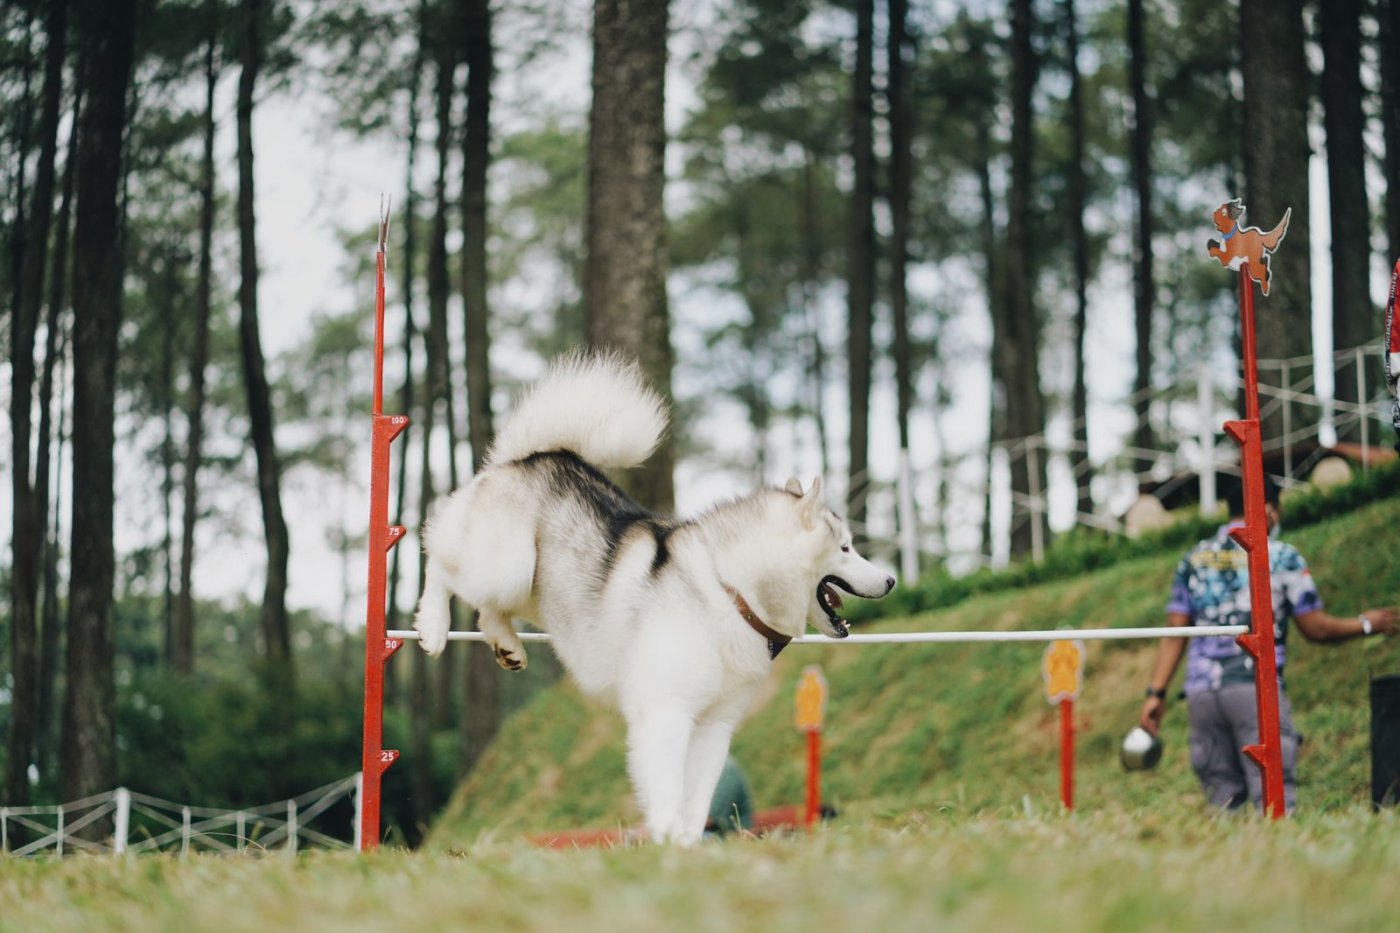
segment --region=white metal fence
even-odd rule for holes
[[[51,855],[59,858],[76,851],[119,854],[141,852],[215,853],[276,852],[293,855],[302,848],[358,849],[358,841],[339,838],[348,832],[358,833],[360,774],[355,774],[289,799],[254,807],[231,810],[187,805],[164,800],[123,787],[69,803],[46,806],[0,807],[0,851],[11,856]],[[343,800],[352,802],[355,814],[350,824],[333,827],[326,813]],[[111,837],[95,841],[81,831],[110,817],[113,828]]]
[[[1076,423],[1059,424],[1056,439],[1040,436],[1011,439],[941,456],[937,463],[913,469],[904,454],[893,482],[871,477],[864,489],[869,515],[864,531],[873,555],[893,563],[897,555],[904,575],[911,579],[926,557],[953,562],[964,569],[998,562],[995,554],[1007,552],[1002,537],[1030,523],[1033,559],[1040,559],[1045,545],[1045,526],[1054,502],[1073,502],[1079,470],[1093,471],[1095,492],[1092,512],[1073,510],[1073,524],[1115,531],[1122,530],[1122,514],[1144,483],[1159,484],[1158,496],[1183,483],[1201,483],[1201,502],[1215,502],[1214,473],[1239,473],[1235,444],[1221,437],[1223,422],[1232,416],[1241,373],[1223,375],[1204,362],[1197,370],[1196,384],[1145,390],[1158,446],[1147,451],[1125,443],[1091,461],[1083,444],[1073,440]],[[1374,458],[1390,456],[1389,395],[1383,380],[1367,380],[1367,361],[1379,368],[1381,348],[1378,340],[1337,351],[1327,360],[1311,356],[1259,361],[1261,418],[1277,418],[1282,430],[1263,439],[1263,451],[1273,466],[1269,471],[1284,489],[1305,483],[1316,459],[1328,453],[1317,445],[1329,432],[1352,437],[1349,455],[1363,470]],[[1038,482],[1042,465],[1050,465],[1049,488],[1022,493],[1009,489],[1009,469],[1024,459],[1033,484]],[[994,498],[1010,503],[1008,524],[992,530],[994,543],[982,539],[986,508]],[[1359,404],[1318,393],[1318,367],[1331,368],[1334,386],[1353,385]],[[970,551],[955,541],[981,542],[982,551]]]

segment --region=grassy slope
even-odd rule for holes
[[[800,801],[803,791],[803,745],[791,726],[794,683],[805,664],[820,663],[832,688],[825,744],[824,798],[840,807],[844,820],[880,821],[920,814],[962,817],[1000,813],[1051,812],[1058,806],[1058,719],[1041,694],[1040,644],[955,646],[793,647],[778,661],[762,704],[737,735],[733,750],[749,775],[759,807]],[[451,849],[470,845],[484,834],[503,840],[527,831],[617,825],[638,819],[626,782],[621,723],[565,686],[548,692],[510,721],[472,779],[461,787],[431,836],[435,847]],[[1300,765],[1302,808],[1323,811],[1360,805],[1369,799],[1369,715],[1367,686],[1370,675],[1400,672],[1400,641],[1375,639],[1332,647],[1307,644],[1295,632],[1290,642],[1289,689],[1305,742]],[[1136,718],[1155,642],[1089,642],[1084,693],[1075,709],[1079,725],[1076,800],[1080,813],[1116,808],[1195,812],[1200,797],[1186,755],[1184,714],[1177,708],[1167,715],[1165,759],[1154,773],[1125,775],[1116,761],[1117,742]],[[880,623],[873,630],[962,630],[1159,625],[1175,555],[1143,559],[1073,580],[975,599],[948,611]],[[1338,614],[1400,601],[1400,501],[1386,500],[1289,536],[1313,566],[1329,609]]]

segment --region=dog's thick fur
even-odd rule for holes
[[[1226,267],[1236,270],[1247,263],[1249,278],[1260,284],[1263,296],[1268,296],[1272,277],[1271,255],[1285,237],[1291,216],[1291,208],[1287,209],[1279,224],[1267,233],[1256,227],[1241,227],[1247,209],[1241,199],[1234,199],[1220,205],[1212,215],[1212,221],[1222,236],[1221,240],[1208,239],[1208,253]]]
[[[599,470],[635,466],[652,452],[667,424],[660,398],[644,386],[636,367],[612,356],[577,354],[559,360],[516,408],[476,477],[435,511],[425,531],[426,578],[414,625],[428,654],[438,655],[447,640],[451,594],[479,611],[479,623],[503,668],[520,670],[527,658],[511,619],[526,619],[552,634],[553,648],[583,690],[616,704],[627,722],[630,774],[652,840],[691,844],[699,839],[733,733],[770,668],[770,640],[745,619],[752,617],[784,639],[802,634],[808,622],[832,638],[848,635],[833,585],[869,599],[886,595],[895,580],[854,553],[846,525],[822,504],[820,478],[804,491],[795,479],[782,489],[765,488],[685,521],[642,510]]]

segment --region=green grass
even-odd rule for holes
[[[820,663],[831,686],[825,745],[824,797],[841,815],[816,833],[706,844],[689,851],[651,847],[570,852],[538,851],[523,839],[529,831],[628,825],[638,819],[625,776],[621,723],[565,685],[543,694],[513,718],[434,829],[425,852],[386,851],[371,857],[310,853],[298,857],[72,858],[64,861],[0,860],[0,930],[379,930],[404,922],[431,929],[536,930],[969,930],[1384,929],[1393,924],[1400,864],[1400,812],[1370,813],[1368,679],[1400,670],[1400,638],[1315,647],[1293,636],[1287,682],[1304,742],[1298,814],[1279,824],[1248,814],[1220,817],[1205,810],[1186,756],[1184,712],[1174,703],[1165,728],[1166,756],[1155,772],[1125,774],[1117,763],[1117,742],[1136,719],[1154,642],[1090,642],[1079,724],[1075,812],[1062,813],[1058,801],[1057,714],[1041,697],[1040,645],[790,648],[779,660],[759,706],[735,739],[760,807],[800,801],[804,776],[803,741],[791,726],[795,682],[806,664]],[[1168,554],[1121,562],[1090,575],[972,598],[952,609],[870,626],[887,630],[1023,629],[1159,625],[1175,555]],[[1289,535],[1308,557],[1330,609],[1339,614],[1400,601],[1400,500],[1388,499]]]
[[[307,854],[290,863],[283,857],[107,858],[0,862],[0,930],[134,930],[149,931],[382,930],[405,924],[421,929],[619,931],[696,930],[1034,930],[1054,931],[1219,929],[1365,931],[1387,929],[1394,921],[1394,879],[1400,871],[1400,821],[1395,813],[1315,812],[1275,825],[1258,818],[1204,818],[1176,807],[1175,815],[1110,808],[1089,814],[1022,813],[1019,809],[966,817],[937,810],[829,825],[814,835],[710,843],[688,851],[651,847],[571,852],[541,851],[510,839],[480,838],[461,853]]]

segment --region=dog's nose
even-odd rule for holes
[[[888,576],[886,582],[886,588],[885,593],[887,594],[893,589],[896,584],[896,579],[892,576]]]

